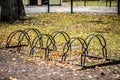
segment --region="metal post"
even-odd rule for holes
[[[60,7],[62,4],[62,0],[60,0]]]
[[[48,14],[50,11],[50,2],[49,1],[51,0],[48,0]]]
[[[108,6],[108,0],[106,0],[106,6]]]
[[[111,9],[112,1],[112,0],[110,0],[110,7]]]
[[[120,13],[120,0],[117,0],[117,4],[118,12],[118,16]]]
[[[73,0],[71,0],[71,13],[73,13]]]
[[[86,6],[86,2],[88,1],[84,0],[84,6]]]

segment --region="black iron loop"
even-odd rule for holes
[[[23,30],[27,33],[31,31],[35,32],[36,36],[37,36],[41,35],[40,31],[38,29],[34,28],[26,28],[28,29]],[[43,45],[43,41],[42,40],[38,42],[40,43],[38,44],[42,44],[40,46],[42,49]],[[30,41],[32,42],[31,39]],[[30,35],[29,34],[29,36],[30,36]]]
[[[26,40],[27,38],[28,44],[28,45],[31,44],[29,35],[24,31],[22,30],[16,30],[12,32],[11,32],[6,41],[6,48],[8,48],[16,46],[17,48],[17,50],[19,53],[23,44],[21,43],[25,35]],[[13,46],[14,45],[10,45],[12,39],[17,33],[21,33],[19,34],[17,40],[18,38],[17,44]],[[22,36],[22,37],[21,38],[21,36]]]
[[[55,45],[55,41],[53,37],[48,34],[42,34],[40,35],[35,38],[34,39],[32,42],[31,46],[30,55],[33,55],[34,53],[34,49],[35,49],[37,44],[39,40],[42,40],[44,36],[48,38],[47,40],[49,39],[50,42],[48,44],[48,41],[46,42],[46,46],[41,49],[44,49],[45,51],[45,58],[49,57],[49,54],[50,46],[54,47],[51,49],[55,49],[53,48],[57,45]]]
[[[66,61],[66,58],[67,56],[66,55],[68,52],[70,50],[71,51],[72,50],[71,48],[74,41],[78,40],[80,44],[77,45],[81,45],[83,47],[81,48],[82,54],[81,54],[81,57],[84,54],[85,55],[86,53],[85,53],[86,51],[85,50],[86,50],[87,46],[86,42],[85,41],[84,39],[78,37],[74,37],[69,40],[65,44],[63,48],[63,55],[62,55],[62,61],[64,61],[65,62]],[[81,65],[83,62],[82,62],[83,60],[81,59]],[[67,49],[66,48],[67,48]],[[66,50],[66,51],[65,51]]]
[[[102,56],[103,58],[107,59],[107,49],[106,49],[106,41],[105,38],[102,35],[99,34],[91,34],[89,35],[85,38],[85,41],[87,43],[87,55],[88,55],[88,49],[91,42],[96,37],[98,40],[101,46],[102,46],[101,52],[102,51]],[[83,65],[86,63],[84,62]],[[87,42],[87,40],[89,41]],[[85,55],[85,56],[87,56]],[[89,39],[89,40],[88,39]],[[86,58],[86,57],[85,57]],[[85,60],[84,60],[85,61]]]
[[[98,34],[92,34],[88,35],[85,39],[77,37],[74,37],[70,38],[68,34],[66,32],[62,31],[57,31],[53,32],[49,35],[50,34],[41,34],[39,30],[34,28],[26,28],[28,29],[20,30],[16,30],[12,32],[11,32],[6,41],[6,48],[14,47],[17,48],[17,51],[20,52],[23,45],[27,45],[26,46],[30,45],[30,55],[34,55],[35,53],[35,48],[37,48],[44,49],[45,53],[45,58],[48,58],[51,50],[57,50],[58,45],[57,47],[56,43],[57,44],[55,40],[55,37],[60,34],[61,35],[62,35],[65,41],[65,42],[62,48],[62,62],[65,62],[67,57],[68,52],[71,51],[72,51],[72,47],[74,42],[77,41],[80,43],[76,44],[81,46],[80,50],[82,51],[81,56],[79,53],[81,63],[80,61],[80,64],[81,66],[85,66],[86,62],[86,57],[90,55],[89,54],[88,49],[90,45],[94,38],[98,38],[96,39],[98,40],[100,45],[101,45],[102,49],[101,48],[102,54],[102,58],[106,59],[107,61],[107,47],[106,49],[107,44],[105,39],[102,35]],[[32,41],[29,33],[31,31],[32,31],[36,34],[36,36]],[[13,38],[16,37],[16,35],[17,35],[17,42],[15,45],[11,45],[11,43]],[[27,44],[23,44],[22,41],[26,39],[27,40]],[[47,39],[45,42],[43,37],[47,37],[44,39]],[[39,48],[38,46],[39,43]],[[18,36],[17,34],[19,34]],[[46,44],[43,44],[44,43]]]
[[[59,34],[61,34],[64,38],[66,42],[69,40],[70,40],[70,38],[68,34],[66,32],[62,31],[54,31],[56,32],[52,32],[50,35],[54,38],[55,41],[55,37]],[[57,47],[56,46],[56,48],[57,48]]]

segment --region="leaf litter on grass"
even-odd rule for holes
[[[93,33],[96,34],[101,34],[105,37],[107,44],[108,55],[113,58],[120,59],[120,49],[119,51],[120,45],[120,16],[115,14],[98,14],[80,13],[76,13],[72,14],[68,13],[42,13],[38,14],[31,14],[27,15],[26,20],[22,22],[20,22],[13,24],[4,23],[0,23],[0,31],[1,29],[0,38],[0,43],[2,43],[1,47],[4,47],[6,39],[11,32],[15,30],[22,29],[22,30],[28,28],[34,28],[38,29],[41,33],[51,34],[50,33],[58,30],[67,32],[68,33],[70,37],[80,37],[84,38],[88,35]],[[92,48],[94,46],[92,45],[96,45],[96,43],[92,43],[91,48],[94,50],[97,49],[97,46],[95,46]],[[56,40],[61,40],[58,36]],[[32,33],[29,35],[34,36],[34,32],[32,35]]]

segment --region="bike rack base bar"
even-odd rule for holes
[[[113,65],[120,64],[120,60],[115,60],[117,61],[113,61],[104,63],[94,65],[88,66],[85,65],[85,66],[82,67],[86,69],[91,68],[100,67],[104,66]],[[82,65],[78,65],[76,66],[80,66]]]
[[[27,46],[29,45],[16,45],[14,46],[9,46],[5,48],[14,48]]]
[[[107,61],[118,61],[114,59],[110,59],[108,58],[106,59],[102,57],[92,56],[86,55],[86,57],[98,59],[105,59]]]
[[[4,49],[15,48],[27,46],[29,45],[14,45],[16,46],[12,46],[4,47],[0,47],[0,49]]]

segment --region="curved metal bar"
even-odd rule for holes
[[[57,50],[56,43],[56,42],[52,36],[50,34],[49,37],[46,42],[46,46],[48,44],[49,40],[52,40],[53,47],[52,45],[53,48],[51,49],[56,50]]]
[[[70,38],[68,34],[66,32],[62,31],[55,31],[50,34],[54,39],[55,41],[55,37],[59,34],[61,34],[64,38],[66,42],[69,40],[70,40]],[[56,45],[56,50],[57,50],[57,46]],[[56,40],[55,43],[56,44]]]
[[[71,38],[71,42],[70,45],[72,45],[73,42],[77,40],[80,42],[81,45],[82,45],[82,51],[86,50],[84,48],[87,48],[87,45],[85,41],[83,38],[79,38],[79,37],[73,37],[73,38]],[[70,47],[71,48],[71,46]],[[73,39],[73,40],[72,40]]]
[[[12,32],[11,32],[8,37],[6,41],[6,48],[8,48],[10,43],[12,39],[15,35],[15,34],[19,33],[23,33],[23,30],[16,30]]]
[[[45,34],[43,35],[48,37],[48,40],[50,40],[50,44],[48,46],[48,41],[46,41],[46,46],[48,55],[47,58],[49,55],[50,50],[49,52],[51,44],[52,44],[53,49],[52,47],[53,50],[57,50],[56,44],[54,43],[56,43],[54,39],[51,35]]]
[[[102,35],[98,34],[96,35],[97,37],[102,38],[99,40],[102,41],[103,40],[103,43],[101,42],[101,45],[102,45],[102,53],[103,53],[103,58],[107,59],[107,49],[106,49],[106,45],[107,44],[105,38]],[[101,39],[103,39],[101,40]]]
[[[35,28],[28,28],[24,30],[26,32],[33,31],[38,35],[40,35],[41,34],[39,30]]]
[[[53,41],[53,39],[50,35],[46,34],[42,34],[40,35],[35,38],[34,39],[31,45],[30,55],[33,55],[34,53],[34,47],[35,49],[37,42],[38,44],[38,41],[43,39],[44,36],[46,36],[50,41],[49,45],[47,41],[46,43],[45,52],[45,58],[48,58],[49,56],[49,49],[51,48],[48,48],[52,45],[55,46],[55,41]]]
[[[91,42],[94,38],[95,36],[97,38],[99,42],[103,49],[102,50],[103,58],[107,58],[107,52],[106,45],[106,41],[104,37],[102,35],[98,34],[90,34],[92,35],[88,35],[85,40],[86,42],[88,46],[87,48],[87,50]],[[87,41],[87,39],[90,37],[89,42],[88,40],[88,44]],[[105,49],[105,50],[104,51],[104,49]],[[88,54],[88,53],[87,52],[87,54]]]
[[[17,52],[20,53],[21,49],[21,47],[17,47]],[[20,41],[19,43],[18,41],[17,46],[21,46],[22,45]]]
[[[92,35],[92,37],[96,34],[92,34],[88,35],[85,39],[86,42],[89,46],[89,43],[87,43],[88,37],[89,39]]]
[[[38,29],[34,28],[26,28],[28,29],[23,30],[28,33],[28,32],[32,31],[36,33],[37,36],[42,34],[40,32]],[[38,44],[42,44],[40,46],[42,49],[43,45],[43,41],[42,40],[38,42],[40,43]]]
[[[81,59],[80,57],[81,61],[81,65],[83,66],[84,65],[86,61],[86,57],[87,53],[85,52],[87,52],[87,48],[88,46],[84,39],[82,38],[77,37],[73,37],[73,40],[71,40],[71,44],[70,45],[72,45],[72,43],[76,40],[78,40],[82,46],[81,51],[82,49]]]
[[[66,32],[62,31],[57,31],[53,32],[49,35],[53,36],[54,39],[58,34],[62,34],[64,38],[66,41],[70,40],[70,38],[68,34]]]
[[[62,33],[67,36],[67,38],[71,39],[70,38],[69,35],[64,31],[55,31],[53,32],[49,35],[53,35],[54,36],[58,34],[56,33]]]
[[[18,45],[21,45],[22,39],[23,41],[24,35],[27,39],[28,41],[28,45],[31,45],[30,34],[29,36],[28,32],[32,31],[36,33],[37,37],[39,35],[41,35],[40,31],[34,28],[28,28],[24,30],[24,33],[27,35],[25,35],[21,33],[19,36],[18,41],[19,41]],[[41,49],[43,46],[43,41],[41,39],[39,42]],[[19,47],[18,51],[19,49],[19,53],[21,49]],[[29,38],[27,38],[27,37],[28,37]]]
[[[19,46],[23,44],[21,43],[23,40],[25,35],[26,40],[27,38],[28,44],[29,46],[31,44],[30,37],[28,34],[28,32],[27,34],[24,30],[23,33],[20,34],[18,38],[18,41],[17,46]],[[20,46],[18,49],[17,47],[17,51],[20,52],[21,48]]]
[[[62,62],[65,62],[66,60],[66,55],[70,49],[69,47],[70,41],[69,39],[68,42],[67,40],[63,47],[63,51],[62,54],[63,52],[62,57]],[[67,50],[66,47],[67,45]],[[66,49],[66,52],[65,50]]]
[[[106,47],[101,49],[103,50],[102,51],[104,55],[103,56],[106,60],[107,58],[107,51]]]
[[[77,37],[74,37],[70,38],[68,34],[66,32],[62,31],[57,31],[53,32],[49,35],[50,34],[41,34],[40,31],[34,28],[28,28],[24,30],[16,30],[12,32],[11,32],[6,41],[6,48],[9,48],[11,42],[14,36],[19,33],[18,37],[17,38],[18,40],[16,45],[14,46],[20,46],[20,47],[17,47],[17,51],[19,51],[20,53],[21,47],[21,45],[23,45],[22,42],[24,40],[24,36],[27,39],[28,43],[29,46],[30,44],[30,55],[33,55],[35,51],[35,49],[37,46],[38,41],[40,45],[39,49],[40,48],[45,50],[45,58],[48,58],[49,56],[50,51],[51,49],[53,50],[57,50],[57,48],[55,38],[58,34],[62,35],[65,40],[65,43],[62,50],[62,61],[65,62],[66,60],[68,51],[71,51],[72,49],[72,44],[77,40],[82,47],[81,49],[82,53],[80,57],[81,59],[81,65],[84,66],[86,61],[86,58],[88,54],[88,49],[90,45],[94,38],[98,38],[96,39],[100,42],[98,43],[102,46],[102,50],[101,48],[103,58],[107,59],[107,50],[106,46],[107,44],[105,39],[102,35],[98,34],[92,34],[88,35],[85,39]],[[29,32],[31,31],[35,32],[37,36],[33,39],[33,41],[30,40],[30,35],[27,33]],[[47,37],[47,41],[45,42],[45,46],[43,46],[43,40],[44,38],[42,37]]]
[[[21,47],[17,47],[17,51],[20,52],[22,45],[21,43],[24,37],[21,37],[22,35],[25,36],[26,40],[27,39],[29,45],[30,43],[29,39],[30,41],[30,39],[28,34],[22,30],[16,30],[12,32],[11,32],[6,41],[6,48],[9,48],[10,47],[10,43],[13,37],[18,33],[20,33],[18,36],[18,40],[16,45],[14,46],[19,46]]]
[[[63,48],[63,52],[62,61],[66,61],[66,54],[67,54],[70,49],[71,51],[71,45],[72,45],[74,41],[78,40],[82,46],[81,51],[82,49],[82,52],[81,57],[87,53],[85,53],[86,51],[87,45],[84,39],[78,37],[74,37],[69,40],[71,41],[67,41],[64,46]],[[67,50],[68,51],[64,52],[66,46],[67,46]],[[83,63],[82,57],[81,60],[81,66],[85,61]]]
[[[105,38],[101,35],[100,34],[92,34],[87,36],[85,40],[88,45],[88,47],[91,41],[93,40],[94,37],[96,37],[99,41],[101,45],[101,46],[106,46],[106,41]],[[90,37],[91,37],[90,40],[88,41],[88,43],[87,43],[87,40]],[[103,43],[102,43],[102,40],[103,40]],[[101,40],[101,39],[103,39]],[[104,43],[104,44],[103,43]]]
[[[94,38],[95,37],[98,39],[100,44],[102,45],[100,46],[103,46],[102,42],[100,38],[99,36],[98,38],[98,35],[93,34],[88,36],[87,37],[85,40],[87,44],[88,46],[88,48],[91,42]],[[87,39],[90,37],[91,37],[89,41],[88,40],[88,44],[87,42]]]
[[[37,41],[42,39],[42,36],[40,35],[38,36],[36,36],[32,42],[30,46],[31,50],[30,48],[30,55],[33,55],[34,53],[34,48],[36,47]],[[35,46],[34,47],[34,45],[35,45]]]
[[[17,43],[21,43],[23,41],[24,37],[25,36],[28,41],[28,45],[30,45],[31,44],[30,37],[31,36],[27,35],[29,34],[24,31],[21,31],[23,32],[19,35],[18,40],[19,42]]]
[[[98,34],[96,35],[101,38],[104,42],[105,43],[101,45],[105,46],[107,45],[107,44],[105,39],[102,35]]]

